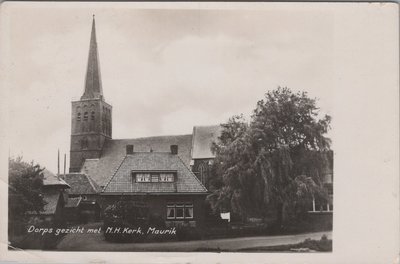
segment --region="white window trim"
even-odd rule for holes
[[[181,203],[177,202],[175,203],[171,203],[167,204],[167,220],[184,220],[188,219],[189,220],[193,220],[194,218],[194,207],[193,203]],[[185,214],[185,209],[187,208],[191,208],[192,210],[192,215],[189,217],[188,218]],[[178,208],[182,208],[183,210],[183,216],[181,217],[177,217],[177,210]],[[174,211],[174,217],[169,217],[168,214],[168,208],[172,208]]]

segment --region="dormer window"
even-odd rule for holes
[[[160,180],[159,179],[159,175],[157,174],[152,174],[151,177],[151,182],[159,182]]]
[[[160,182],[174,182],[174,174],[170,173],[160,173],[159,178],[160,176]]]
[[[142,183],[150,183],[167,182],[171,183],[175,181],[175,177],[176,173],[175,171],[167,172],[154,172],[148,171],[150,172],[133,172],[132,174],[133,182]]]
[[[150,174],[146,173],[138,173],[134,176],[136,176],[136,182],[151,182]]]

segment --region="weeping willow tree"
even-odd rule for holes
[[[285,218],[314,197],[326,199],[327,195],[322,183],[322,174],[328,163],[327,154],[330,149],[330,140],[326,137],[331,119],[328,115],[321,115],[316,104],[316,99],[309,98],[306,92],[293,93],[290,89],[280,87],[275,90],[266,93],[264,99],[258,102],[250,121],[246,121],[242,116],[234,116],[226,123],[222,125],[223,129],[218,141],[213,143],[213,149],[216,155],[213,171],[215,176],[211,184],[211,193],[208,198],[215,211],[229,210],[245,218],[250,215],[265,215],[271,207],[275,209],[276,213],[277,224],[281,226]]]

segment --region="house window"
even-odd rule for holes
[[[133,172],[133,180],[136,182],[174,182],[174,178],[175,172]]]
[[[193,204],[191,203],[170,203],[168,204],[167,205],[167,219],[178,219],[176,220],[185,219],[193,219]]]
[[[202,165],[201,163],[199,167],[200,181],[204,184],[205,184],[206,172],[207,168],[206,170],[206,166],[203,162]]]
[[[160,176],[160,182],[174,182],[174,177],[173,173],[160,173],[159,178]]]
[[[136,182],[149,182],[151,181],[150,174],[148,173],[137,173],[136,176]]]

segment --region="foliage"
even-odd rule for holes
[[[27,215],[30,213],[38,213],[43,210],[45,203],[42,192],[43,180],[42,168],[37,164],[24,162],[21,157],[9,158],[9,187],[8,191],[9,195],[9,226],[15,230],[24,225],[24,224],[28,219]]]
[[[104,230],[107,230],[107,228],[120,228],[121,230],[125,228],[135,229],[139,228],[145,230],[149,225],[149,217],[148,208],[141,204],[131,201],[119,201],[114,204],[107,206],[104,211]],[[140,241],[144,239],[143,235],[136,233],[131,234],[114,232],[106,232],[104,233],[106,241],[121,242],[125,242]]]
[[[328,162],[326,153],[330,150],[330,140],[326,137],[331,119],[329,115],[321,116],[316,105],[316,99],[312,99],[304,92],[293,93],[290,89],[280,87],[265,94],[265,99],[259,100],[249,123],[241,116],[235,116],[229,119],[227,123],[222,125],[223,129],[218,141],[213,144],[213,150],[216,156],[212,173],[214,173],[214,179],[211,183],[211,194],[208,198],[215,211],[230,211],[238,214],[245,218],[251,215],[265,216],[267,208],[275,207],[279,226],[288,214],[304,211],[304,205],[314,197],[325,199],[327,195],[322,185],[321,175]]]

